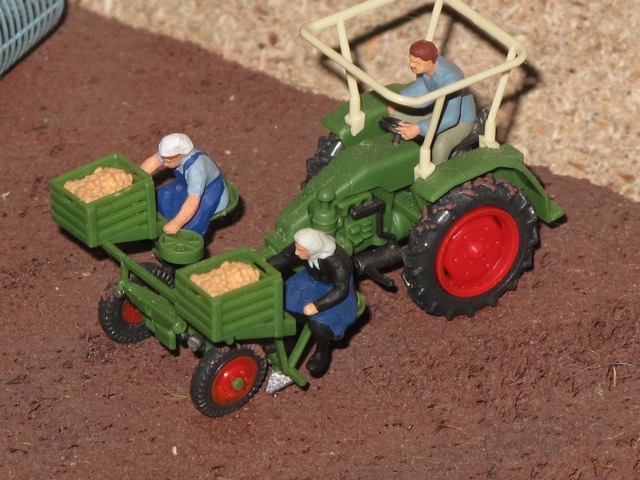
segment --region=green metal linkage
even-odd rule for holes
[[[303,387],[308,384],[308,379],[296,368],[304,351],[311,338],[311,332],[307,324],[302,330],[294,348],[290,356],[287,356],[286,349],[282,338],[275,339],[274,343],[276,351],[271,357],[275,368],[293,380],[298,386]]]
[[[176,292],[130,257],[114,244],[108,242],[102,246],[114,260],[120,264],[121,269],[118,287],[145,317],[145,323],[163,345],[172,350],[177,348],[176,335],[187,331],[187,323],[177,315],[175,306]],[[130,274],[134,275],[146,285],[139,285],[131,281]]]

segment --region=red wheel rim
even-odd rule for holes
[[[510,214],[496,207],[484,207],[473,210],[457,221],[445,236],[438,250],[435,266],[437,278],[444,289],[450,294],[461,297],[471,297],[483,294],[495,287],[504,277],[511,267],[517,255],[519,244],[519,231],[516,222]]]
[[[136,307],[128,300],[126,300],[123,305],[122,310],[122,316],[125,322],[132,324],[139,324],[143,322],[142,315]]]
[[[247,356],[242,356],[233,359],[223,365],[213,382],[211,390],[212,397],[215,403],[219,405],[227,405],[235,402],[246,396],[251,390],[256,382],[258,371],[258,366],[255,360]]]

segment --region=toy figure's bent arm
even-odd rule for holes
[[[146,159],[141,165],[141,169],[145,171],[150,174],[151,174],[156,170],[162,165],[158,157],[158,153],[155,153]]]
[[[288,268],[290,268],[296,264],[300,262],[300,260],[295,254],[295,243],[291,243],[286,247],[279,253],[266,260],[272,267],[281,272]]]
[[[336,249],[335,253],[328,257],[319,261],[322,270],[326,272],[330,275],[330,282],[333,286],[331,290],[321,297],[312,302],[317,311],[321,312],[339,304],[347,298],[350,290],[350,281],[353,270],[351,257],[343,250]]]
[[[176,216],[163,227],[163,231],[168,234],[175,234],[194,217],[200,205],[200,196],[189,194]]]

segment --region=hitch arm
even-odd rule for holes
[[[354,267],[356,274],[366,276],[370,278],[383,288],[388,289],[395,289],[395,283],[393,279],[381,273],[380,271],[397,267],[402,262],[402,251],[399,245],[393,241],[384,246],[380,247],[357,254],[353,256]]]

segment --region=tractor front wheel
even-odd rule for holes
[[[219,417],[233,412],[243,407],[255,394],[262,384],[266,375],[266,361],[264,357],[258,354],[249,345],[236,348],[228,349],[219,349],[213,348],[207,351],[198,365],[192,378],[190,392],[193,403],[200,412],[209,417]]]
[[[508,182],[496,179],[489,175],[466,183],[452,190],[435,203],[425,208],[425,218],[411,230],[407,248],[404,253],[404,270],[403,277],[413,301],[430,315],[443,315],[448,319],[464,314],[471,316],[478,310],[487,305],[493,306],[506,291],[515,289],[519,278],[524,270],[532,265],[533,248],[538,243],[537,217],[530,203],[524,194]]]

